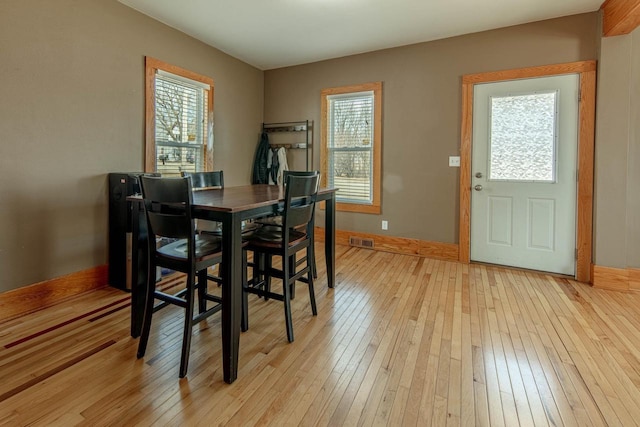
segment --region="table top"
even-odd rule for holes
[[[250,185],[220,189],[194,191],[193,196],[193,205],[201,209],[224,211],[230,212],[241,211],[259,207],[271,205],[279,201],[283,201],[285,197],[285,190],[283,186],[262,184]],[[333,193],[338,190],[331,188],[323,188],[318,190],[318,195],[327,195]]]
[[[229,212],[237,212],[272,205],[279,201],[283,201],[285,197],[285,190],[283,186],[262,184],[249,185],[234,187],[227,187],[223,189],[207,189],[197,190],[193,192],[193,206],[201,210],[205,210]],[[322,188],[317,191],[321,199],[336,192],[338,189],[330,188]],[[141,195],[137,195],[128,197],[130,201],[142,200]]]

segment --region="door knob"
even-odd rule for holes
[[[479,184],[477,185],[473,188],[477,191],[481,191],[483,187],[481,187],[483,186]]]

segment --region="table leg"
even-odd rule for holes
[[[326,200],[325,211],[325,250],[326,266],[328,282],[328,287],[333,289],[335,280],[335,193],[332,193],[330,197]]]
[[[223,226],[222,247],[223,252],[222,269],[222,276],[223,280],[222,289],[223,306],[222,311],[222,337],[224,382],[233,383],[237,377],[239,349],[239,340],[241,328],[242,278],[242,249],[241,222],[237,215],[229,214],[222,221]]]
[[[145,291],[147,283],[148,269],[148,255],[146,223],[142,202],[132,202],[132,225],[131,247],[132,252],[131,267],[131,318],[130,333],[132,337],[138,338],[141,333],[145,302]]]

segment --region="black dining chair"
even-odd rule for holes
[[[256,220],[255,222],[262,225],[269,225],[282,226],[282,214],[283,206],[279,206],[278,213],[272,216]],[[315,245],[314,232],[311,235],[311,242],[309,254],[311,261],[311,267],[314,278],[317,278],[317,272],[315,256]],[[283,175],[283,179],[285,183],[288,176],[310,176],[319,175],[319,171],[296,171],[286,170]],[[312,230],[315,230],[314,221],[311,223]],[[295,297],[295,292],[291,295]]]
[[[149,270],[141,337],[138,348],[137,357],[142,358],[145,353],[149,336],[153,313],[171,303],[185,309],[185,315],[179,377],[184,377],[187,372],[192,331],[194,326],[220,310],[222,301],[220,297],[209,294],[207,290],[207,268],[222,262],[221,241],[219,237],[205,234],[197,234],[191,208],[193,199],[191,177],[163,178],[141,176],[141,186],[148,228]],[[156,289],[156,267],[162,267],[182,272],[187,274],[185,289],[174,295]],[[157,240],[161,237],[174,240],[170,243],[159,247]],[[198,314],[194,316],[194,301],[196,289],[199,309]],[[161,300],[160,305],[155,306],[155,300]],[[213,302],[212,306],[208,308],[208,302]]]
[[[218,171],[196,172],[190,172],[182,171],[180,175],[184,177],[188,176],[191,177],[192,187],[195,190],[210,189],[224,189],[224,175],[222,170]],[[222,236],[222,224],[219,222],[200,219],[195,219],[197,233],[202,234],[209,234],[218,236]],[[219,271],[217,276],[211,273],[207,276],[209,280],[216,282],[220,287],[222,283],[221,274]]]
[[[248,327],[248,293],[256,294],[262,297],[275,299],[284,302],[285,318],[288,341],[292,342],[294,338],[290,301],[295,283],[299,281],[308,284],[309,295],[313,315],[317,315],[310,254],[313,232],[312,226],[314,217],[319,178],[317,173],[309,176],[288,175],[286,179],[285,199],[281,226],[265,225],[257,229],[249,239],[243,254],[246,260],[246,251],[252,251],[255,259],[264,255],[265,262],[253,262],[253,279],[243,281],[242,330],[246,331]],[[283,294],[272,293],[270,283],[272,277],[283,279]],[[272,256],[279,256],[282,260],[282,269],[272,268]],[[306,251],[306,256],[296,262],[296,254],[301,251]]]

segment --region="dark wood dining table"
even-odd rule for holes
[[[192,209],[195,218],[217,221],[222,223],[222,296],[223,300],[222,320],[223,373],[225,382],[231,383],[237,378],[241,313],[242,287],[242,221],[266,216],[276,212],[279,204],[284,200],[284,187],[275,185],[258,184],[207,190],[194,191]],[[140,337],[143,313],[146,283],[148,274],[146,268],[147,262],[146,225],[142,199],[140,195],[127,197],[132,203],[132,258],[131,281],[132,285],[131,308],[131,336]],[[325,250],[327,283],[330,288],[334,287],[335,275],[335,189],[321,188],[318,192],[318,201],[325,201]]]

